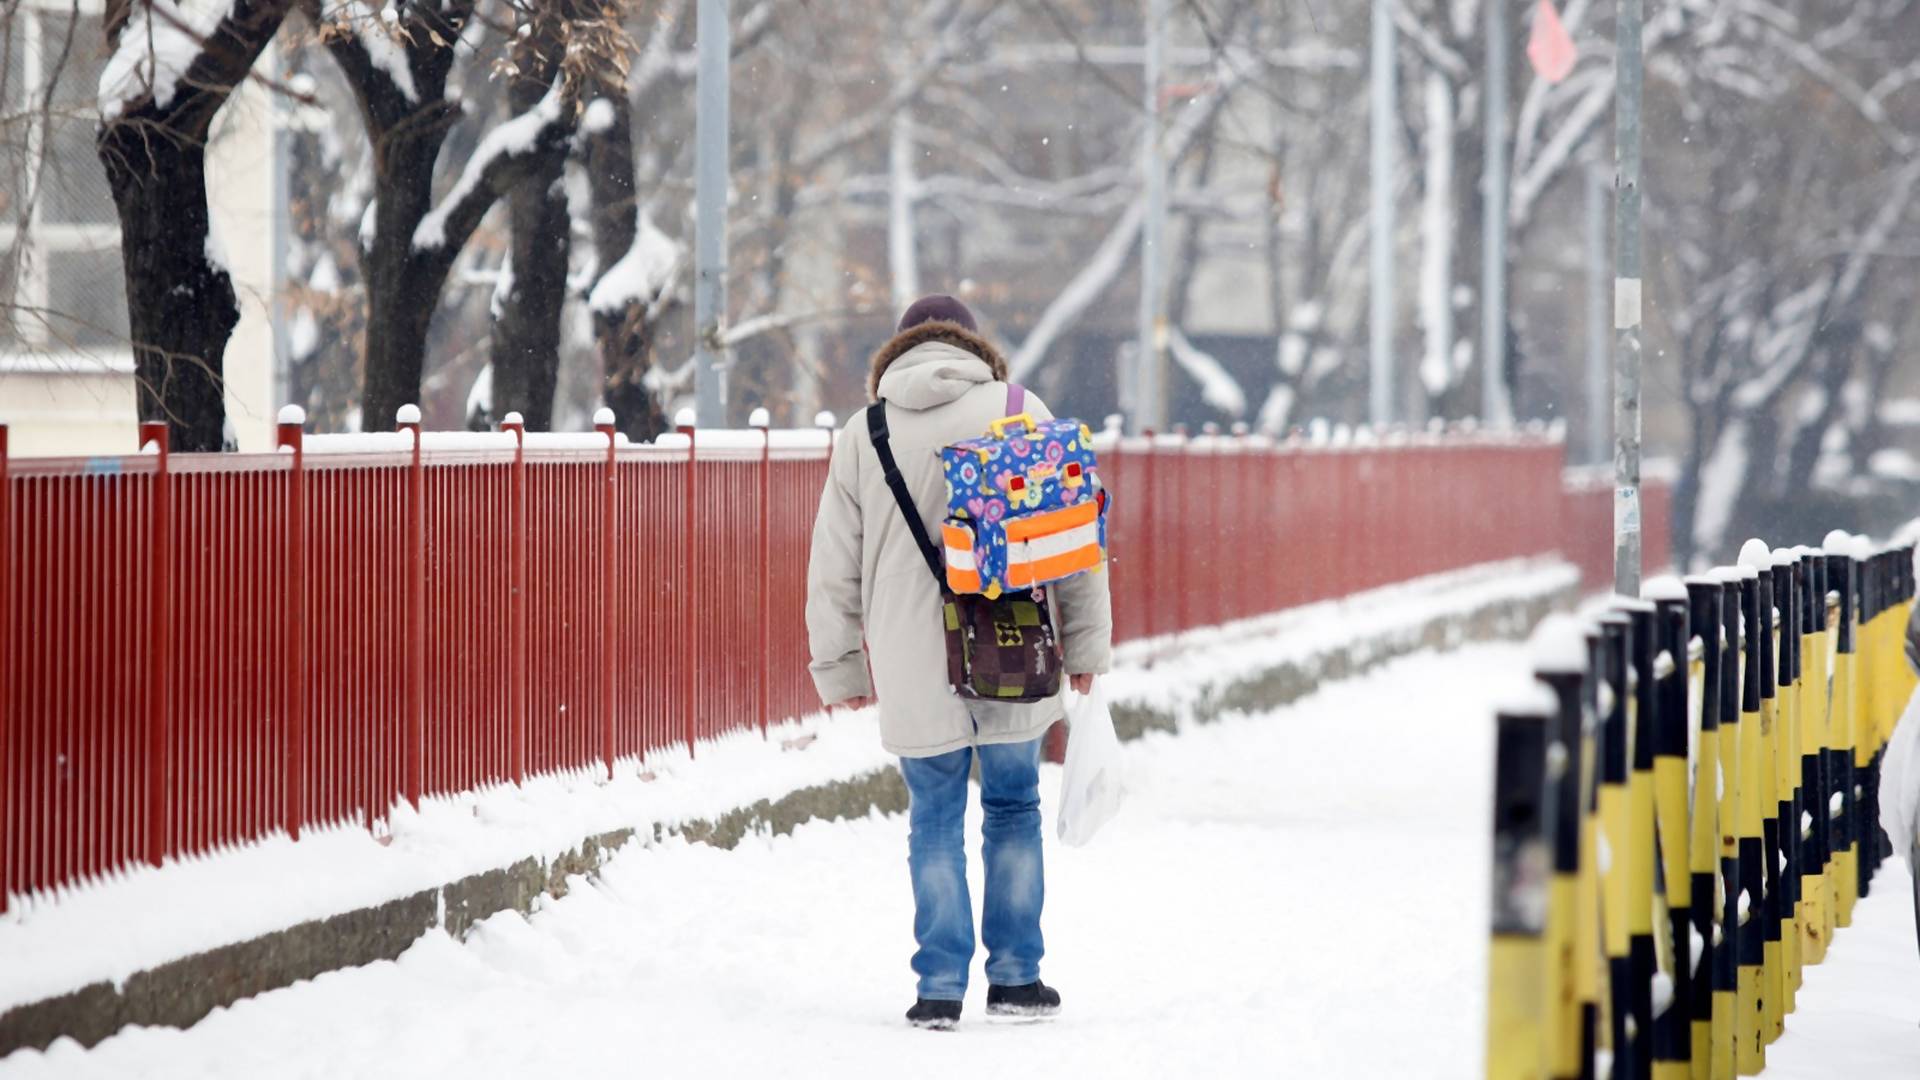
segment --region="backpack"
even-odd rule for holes
[[[886,481],[939,590],[950,687],[962,698],[1017,703],[1043,702],[1060,694],[1064,660],[1048,597],[1040,585],[1011,590],[999,587],[989,594],[980,585],[964,591],[954,588],[955,560],[950,552],[944,571],[941,551],[934,546],[892,454],[884,402],[875,402],[867,411],[869,433]],[[1032,536],[1015,530],[1013,543],[1029,545],[1019,552],[1027,563],[1042,562],[1056,555],[1047,549],[1031,550]],[[1067,439],[1086,451],[1078,473],[1091,490],[1091,451],[1084,436]],[[1018,508],[1028,513],[1045,506],[1051,512],[1064,508],[1065,500],[1057,496],[1049,501],[1035,500]],[[1009,388],[1009,412],[1023,400],[1024,390]],[[1104,517],[1096,506],[1094,517],[1100,541],[1104,542]],[[950,528],[954,497],[971,498],[949,484]],[[979,518],[960,518],[962,522],[985,523],[986,508],[983,501]],[[1004,499],[993,524],[1009,520]],[[1039,568],[1052,573],[1065,563],[1055,561]],[[989,569],[1004,566],[1007,554],[1003,551]],[[1083,495],[1075,495],[1074,504],[1096,505]],[[1042,449],[1038,460],[1045,463],[1048,454]],[[1034,457],[1031,445],[1021,457]],[[975,572],[984,559],[975,555]],[[942,449],[943,458],[956,447]],[[964,554],[974,556],[972,544]],[[1064,451],[1054,459],[1064,462]],[[1025,417],[1030,432],[1035,426]]]
[[[1099,485],[1091,431],[1077,420],[1057,419],[1039,422],[1023,410],[1025,390],[1017,384],[1009,385],[1007,417],[993,422],[989,434],[946,446],[940,452],[948,493],[948,516],[942,528],[946,586],[955,594],[997,594],[1027,589],[1104,567],[1109,496]]]

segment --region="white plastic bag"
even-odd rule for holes
[[[1097,683],[1091,692],[1071,701],[1068,707],[1069,732],[1057,822],[1057,837],[1070,846],[1084,846],[1118,811],[1125,797],[1124,759],[1103,692]]]

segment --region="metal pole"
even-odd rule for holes
[[[917,270],[917,249],[915,231],[916,180],[914,162],[916,151],[910,111],[903,107],[892,119],[889,156],[889,257],[893,311],[902,313],[920,294]]]
[[[1486,199],[1483,223],[1482,369],[1483,387],[1482,421],[1496,427],[1508,425],[1512,418],[1504,377],[1507,314],[1506,271],[1508,181],[1507,126],[1509,87],[1509,59],[1510,31],[1506,0],[1485,0],[1487,51],[1485,154],[1484,177]]]
[[[1587,302],[1587,462],[1596,466],[1608,461],[1609,423],[1608,378],[1611,348],[1608,305],[1609,267],[1607,227],[1607,197],[1606,178],[1598,165],[1587,169],[1586,214],[1587,242],[1590,262]]]
[[[268,401],[275,407],[295,401],[292,358],[287,314],[289,269],[287,255],[292,243],[290,176],[290,147],[291,103],[287,94],[273,93],[270,113],[272,126],[272,197],[274,209],[272,265],[272,301],[270,307],[274,348],[274,361]],[[285,85],[287,63],[282,42],[276,39],[266,49],[273,86]]]
[[[1394,189],[1395,173],[1395,128],[1397,107],[1396,34],[1391,12],[1395,0],[1373,0],[1370,110],[1371,114],[1371,187],[1369,346],[1369,418],[1376,429],[1392,421],[1394,392],[1393,319],[1395,304],[1394,248],[1395,216]]]
[[[1167,419],[1166,327],[1164,265],[1167,205],[1167,171],[1162,142],[1161,99],[1168,0],[1147,0],[1144,90],[1147,120],[1142,153],[1146,207],[1142,230],[1138,337],[1139,341],[1136,375],[1140,383],[1134,431],[1165,428]]]
[[[696,98],[696,211],[695,300],[696,340],[695,399],[697,425],[705,427],[724,427],[726,399],[724,349],[721,339],[726,313],[726,201],[728,178],[730,28],[728,20],[728,0],[698,0],[696,32],[698,55]]]
[[[1638,595],[1641,575],[1641,421],[1640,398],[1642,295],[1641,266],[1641,107],[1643,76],[1643,0],[1619,0],[1617,15],[1616,166],[1616,250],[1614,296],[1615,351],[1614,454],[1616,485],[1614,524],[1615,554],[1615,592],[1625,595]]]

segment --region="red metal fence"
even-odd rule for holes
[[[168,455],[163,426],[142,427],[143,454],[102,459],[8,459],[0,437],[0,902],[130,865],[242,843],[276,830],[381,818],[394,803],[547,773],[596,769],[818,709],[806,668],[804,582],[811,523],[828,456],[825,433],[715,434],[644,448],[615,440],[610,424],[594,435],[456,434],[308,437],[290,422],[275,455]],[[1207,437],[1125,441],[1102,452],[1103,477],[1116,496],[1111,566],[1118,637],[1135,638],[1243,617],[1475,563],[1563,550],[1568,509],[1557,442],[1468,438],[1343,449]]]

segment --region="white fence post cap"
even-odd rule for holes
[[[395,419],[398,424],[419,424],[421,420],[421,411],[417,405],[409,403],[401,406],[396,410]]]
[[[602,406],[594,412],[592,420],[595,426],[609,426],[615,424],[615,414],[610,407]]]
[[[278,413],[277,423],[282,424],[304,424],[306,420],[305,410],[297,404],[288,404],[281,407]]]
[[[749,428],[770,428],[770,411],[764,407],[756,407],[750,414],[748,421]]]
[[[693,428],[696,424],[696,411],[690,407],[684,407],[677,411],[674,417],[674,423],[676,427],[687,428]]]

